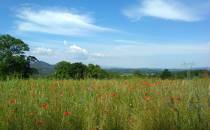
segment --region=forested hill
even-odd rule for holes
[[[44,76],[52,74],[54,71],[54,65],[52,65],[48,63],[42,61],[39,61],[31,63],[31,67],[37,69],[39,74],[39,75]]]

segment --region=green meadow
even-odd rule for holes
[[[149,79],[131,78],[127,80],[118,79],[106,80],[95,80],[91,79],[81,80],[49,80],[45,79],[35,80],[16,80],[0,81],[0,129],[4,130],[8,129],[13,130],[206,130],[210,129],[210,79],[179,80],[169,80]]]

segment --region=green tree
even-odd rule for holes
[[[99,79],[106,78],[107,77],[107,73],[102,69],[100,69],[102,68],[98,65],[89,64],[87,70],[87,74],[88,78],[92,78]]]
[[[172,73],[167,69],[165,69],[161,74],[161,76],[160,74],[161,79],[170,79],[172,77]]]
[[[70,77],[74,79],[83,79],[87,77],[87,66],[81,63],[73,63],[72,65],[71,63],[70,72]]]
[[[33,73],[34,69],[30,68],[30,63],[37,60],[35,57],[31,56],[26,56],[24,52],[29,51],[29,46],[22,41],[23,40],[17,39],[9,35],[1,35],[0,38],[0,76],[4,78],[8,76],[14,76],[18,77],[27,78]]]
[[[55,67],[55,74],[56,78],[63,79],[69,79],[70,77],[70,75],[71,71],[70,73],[71,69],[71,63],[64,61],[60,61],[62,62],[57,63]]]

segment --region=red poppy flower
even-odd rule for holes
[[[117,95],[118,94],[114,92],[112,93],[111,94],[112,97],[116,97]]]
[[[47,108],[49,107],[47,103],[45,103],[41,105],[41,108],[45,109],[49,109]]]
[[[63,113],[65,117],[66,116],[70,116],[71,114],[71,112],[67,112],[67,111]]]
[[[8,102],[11,104],[16,104],[16,99],[12,99]]]
[[[43,126],[45,122],[42,120],[36,120],[35,123],[37,126]]]
[[[149,96],[144,96],[144,100],[147,101],[151,100],[151,97]]]

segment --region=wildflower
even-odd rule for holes
[[[175,107],[174,107],[170,109],[172,110],[170,111],[174,112],[178,112],[178,109]]]
[[[126,79],[124,82],[125,85],[128,85],[128,81]]]
[[[16,99],[12,99],[8,102],[11,104],[16,104]]]
[[[66,116],[69,116],[73,113],[69,112],[67,112],[67,111],[63,113],[65,117]]]
[[[37,96],[36,95],[34,91],[30,91],[30,95],[33,97]]]
[[[145,92],[144,95],[147,96],[149,95],[149,92]]]
[[[62,98],[64,96],[64,92],[61,92],[60,95]]]
[[[132,86],[128,86],[128,90],[130,91],[134,90],[134,87]]]
[[[156,82],[155,85],[160,85],[162,83],[160,82]]]
[[[103,109],[103,114],[107,115],[108,114],[111,112],[107,109],[105,109],[104,111]]]
[[[45,103],[41,105],[41,108],[46,109],[48,109],[48,105],[49,104]]]
[[[33,117],[35,114],[35,112],[29,112],[28,115],[29,117]]]
[[[170,99],[172,104],[174,104],[176,102],[181,101],[181,98],[178,96],[171,96]]]
[[[154,87],[156,85],[151,83],[150,83],[146,81],[142,83],[144,84],[143,85],[147,86],[148,87]]]
[[[39,120],[35,121],[35,124],[38,126],[43,126],[44,125],[44,121],[42,120]]]
[[[156,92],[157,95],[160,95],[160,92]]]
[[[131,124],[136,122],[136,119],[133,117],[128,117],[128,122]]]
[[[147,101],[151,100],[151,97],[149,96],[144,96],[144,100]]]
[[[117,95],[118,94],[114,92],[112,93],[111,94],[112,97],[116,97]]]

